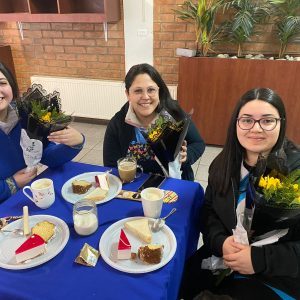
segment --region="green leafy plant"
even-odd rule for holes
[[[276,33],[278,38],[280,42],[279,58],[283,57],[286,52],[288,44],[294,40],[300,33],[300,0],[268,0],[271,6],[275,17]]]
[[[230,42],[232,42],[237,45],[237,56],[241,57],[242,53],[242,47],[245,42],[250,41],[251,37],[255,34],[255,26],[258,24],[263,22],[270,14],[270,10],[267,4],[262,0],[232,0],[226,2],[224,6],[224,10],[228,10],[233,13],[230,16],[230,20],[225,22],[224,29],[224,36],[228,38]]]
[[[207,56],[208,51],[213,51],[212,46],[218,39],[220,33],[220,29],[216,26],[215,22],[216,14],[219,9],[223,4],[225,0],[199,0],[195,3],[189,0],[178,6],[181,8],[174,10],[177,15],[179,19],[186,21],[194,25],[196,38],[195,40],[197,47],[197,51],[200,47],[200,51],[203,56]]]

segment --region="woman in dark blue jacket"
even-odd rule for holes
[[[147,128],[154,122],[159,114],[163,109],[178,122],[187,116],[179,106],[177,101],[173,100],[165,83],[155,68],[148,64],[140,64],[132,67],[128,72],[125,78],[125,91],[128,101],[121,109],[111,120],[108,125],[105,135],[103,153],[104,166],[116,167],[118,159],[127,155],[134,156],[143,167],[145,172],[163,173],[161,168],[155,160],[154,156],[139,129]],[[181,149],[181,160],[182,179],[190,180],[194,180],[194,174],[191,165],[197,161],[203,153],[205,148],[204,142],[194,124],[191,122],[183,145]]]
[[[33,168],[31,171],[27,172],[22,149],[20,145],[21,127],[17,113],[11,105],[11,101],[18,99],[18,89],[16,81],[7,67],[0,63],[0,202],[5,200],[21,188],[30,182],[37,174],[37,169]],[[50,142],[47,147],[43,149],[43,153],[41,163],[51,167],[55,167],[69,161],[77,155],[82,148],[84,141],[83,135],[73,128],[69,127],[63,130],[51,133],[48,138]]]

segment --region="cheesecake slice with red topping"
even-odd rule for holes
[[[118,246],[117,258],[120,259],[130,259],[131,257],[131,245],[123,229],[121,229],[119,241]]]
[[[42,237],[36,234],[32,234],[16,251],[15,249],[16,262],[20,263],[38,256],[46,252],[45,242]]]
[[[95,177],[96,187],[99,187],[104,190],[108,192],[109,191],[109,187],[108,174],[106,173],[102,173],[104,174],[96,175]]]

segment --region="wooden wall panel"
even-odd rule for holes
[[[276,91],[282,98],[285,104],[287,112],[287,136],[300,145],[300,131],[298,127],[298,121],[300,117],[300,62],[261,60],[233,59],[226,59],[203,57],[195,57],[191,58],[181,57],[179,60],[179,70],[178,99],[181,106],[187,111],[194,109],[193,120],[207,144],[218,145],[224,145],[229,121],[231,114],[236,103],[243,94],[250,89],[257,87],[268,87]]]

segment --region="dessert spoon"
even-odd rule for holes
[[[1,229],[0,232],[7,233],[14,233],[12,234],[23,236],[24,234],[23,229],[19,229],[9,230]]]
[[[165,223],[165,220],[174,213],[176,212],[176,208],[173,208],[165,217],[156,219],[153,224],[151,228],[151,229],[153,232],[157,232],[161,230]]]

